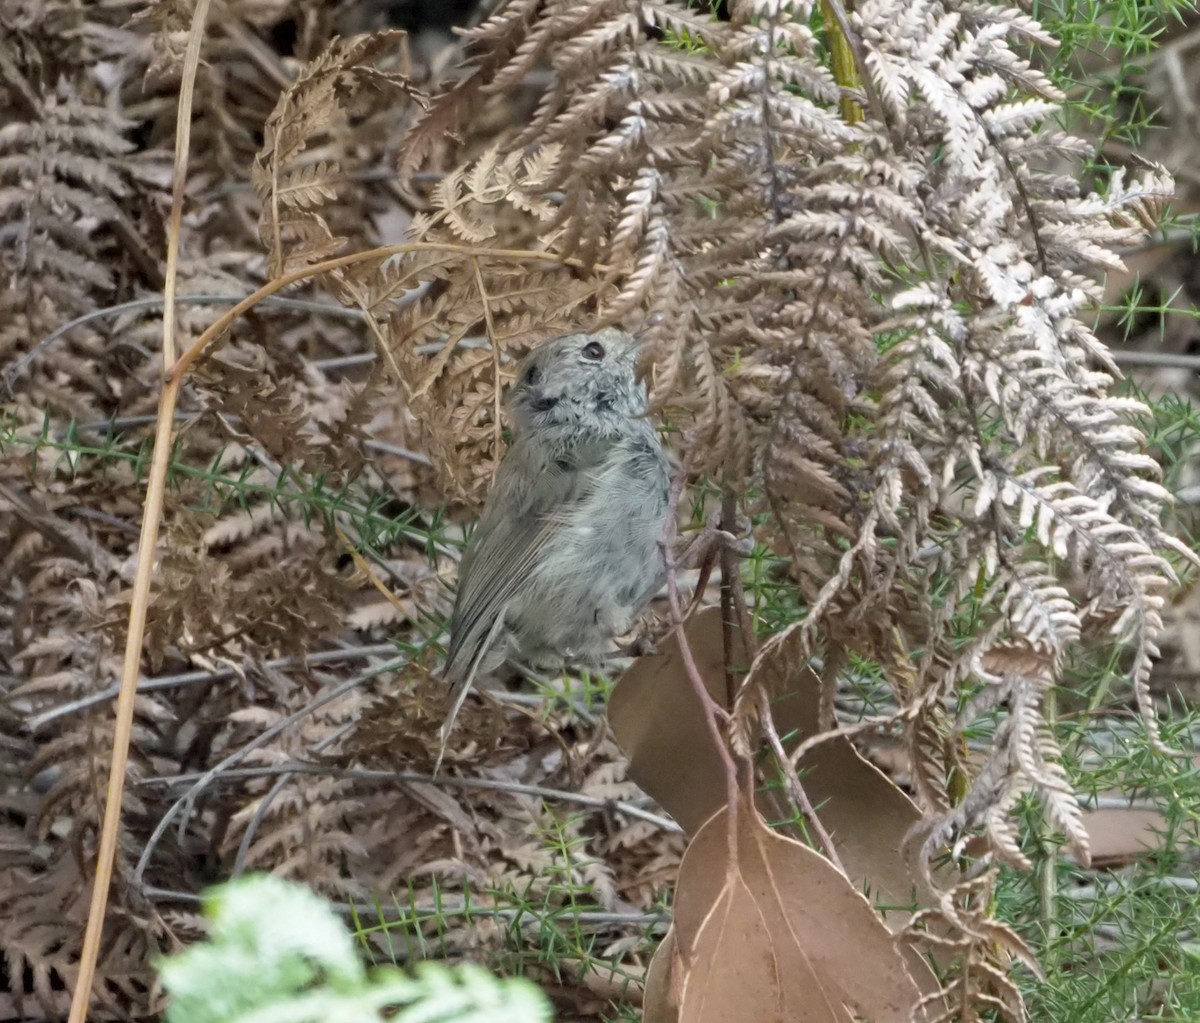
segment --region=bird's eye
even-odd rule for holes
[[[602,361],[605,356],[605,349],[599,342],[593,341],[585,346],[582,350],[583,357],[589,361],[596,362]]]
[[[533,386],[537,384],[540,378],[540,371],[536,363],[531,363],[525,371],[521,379],[522,383],[527,386]]]

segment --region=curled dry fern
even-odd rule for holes
[[[477,56],[461,81],[436,101],[407,141],[417,155],[465,108],[523,79],[540,60],[550,63],[550,81],[527,127],[487,160],[539,159],[538,185],[553,203],[536,229],[539,242],[597,279],[594,313],[640,327],[651,344],[653,397],[660,405],[682,397],[684,437],[694,467],[719,474],[729,488],[760,491],[770,541],[787,556],[808,606],[800,631],[807,654],[858,655],[881,663],[895,688],[913,756],[921,796],[933,821],[925,856],[964,829],[984,826],[998,855],[1019,859],[1008,808],[1025,791],[1036,792],[1078,853],[1086,857],[1086,838],[1039,706],[1075,643],[1109,637],[1128,647],[1132,692],[1152,728],[1147,682],[1172,567],[1165,552],[1185,553],[1159,524],[1168,496],[1129,416],[1142,406],[1112,394],[1118,373],[1084,318],[1099,296],[1097,277],[1154,225],[1173,189],[1163,174],[1114,175],[1106,194],[1083,194],[1071,171],[1090,147],[1054,127],[1062,97],[1029,56],[1054,41],[1016,7],[951,0],[868,0],[844,17],[859,76],[834,78],[811,3],[731,2],[727,19],[669,0],[551,5],[515,0],[468,34]],[[485,353],[455,349],[431,362],[439,394],[474,428],[497,380]],[[1005,705],[1008,715],[965,800],[946,789],[959,764],[950,739],[982,708]],[[486,285],[460,273],[423,301],[423,337],[449,337],[448,349],[469,330],[460,303],[481,301]],[[479,220],[456,215],[463,170],[431,196],[437,215],[419,223],[479,243]],[[983,692],[956,722],[945,715],[946,697],[979,684]],[[402,360],[412,359],[410,312],[394,342]],[[964,637],[963,622],[979,607],[984,617]]]

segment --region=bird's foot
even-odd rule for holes
[[[677,565],[681,568],[711,565],[723,550],[728,550],[736,556],[746,558],[752,553],[754,545],[750,521],[744,516],[738,516],[733,524],[736,532],[726,529],[721,522],[720,511],[713,513],[701,531],[687,542],[677,559]]]

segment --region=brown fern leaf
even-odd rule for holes
[[[1015,9],[948,0],[857,5],[849,20],[862,86],[848,90],[832,79],[809,24],[811,6],[759,1],[730,4],[728,19],[669,0],[632,4],[597,0],[562,6],[515,5],[483,23],[467,94],[508,87],[545,56],[551,79],[521,136],[486,155],[489,176],[529,144],[555,144],[545,182],[555,189],[553,218],[537,229],[541,242],[601,273],[600,316],[645,324],[654,406],[684,409],[685,440],[697,471],[723,470],[734,489],[756,488],[771,518],[763,534],[788,559],[808,612],[800,633],[812,655],[826,638],[881,665],[894,690],[932,832],[926,854],[974,829],[990,834],[999,853],[1015,851],[1009,812],[1022,792],[1036,792],[1051,819],[1084,851],[1080,824],[1037,707],[1072,648],[1107,627],[1130,649],[1132,689],[1149,719],[1146,684],[1172,571],[1163,551],[1183,551],[1161,525],[1167,495],[1130,419],[1142,405],[1112,396],[1112,361],[1082,320],[1099,272],[1148,227],[1172,186],[1159,175],[1116,176],[1106,195],[1083,196],[1065,169],[1082,154],[1079,142],[1047,127],[1061,98],[1028,51],[1052,42],[1033,20]],[[495,432],[494,392],[502,362],[471,353],[460,376],[444,354],[436,367],[450,411],[436,428]],[[980,688],[1004,720],[982,765],[960,763],[943,703],[967,687]],[[474,242],[493,238],[494,221],[464,206],[471,169],[454,169],[435,198],[448,214],[419,223],[424,237],[444,223]],[[1029,650],[1039,665],[995,672],[1009,650]],[[455,340],[465,321],[457,306],[441,313]],[[471,282],[462,274],[444,292],[471,300]],[[978,625],[965,642],[959,630],[968,612]],[[863,112],[853,124],[842,114],[847,104]]]
[[[336,40],[284,90],[264,128],[264,143],[254,162],[252,178],[262,206],[260,232],[270,251],[269,273],[276,277],[298,266],[328,258],[344,244],[334,234],[319,210],[336,199],[343,168],[337,160],[320,158],[304,163],[305,152],[328,140],[347,115],[367,101],[379,103],[398,97],[421,104],[422,96],[405,75],[381,69],[375,64],[395,51],[403,32],[379,32],[346,40]]]
[[[18,282],[26,296],[26,309],[33,309],[42,295],[67,314],[83,312],[98,298],[109,297],[115,280],[101,255],[102,230],[121,217],[120,206],[130,187],[123,159],[133,147],[126,136],[133,125],[109,107],[84,102],[64,80],[56,90],[43,94],[28,120],[13,119],[0,128],[0,232],[9,239],[0,262],[6,279]]]

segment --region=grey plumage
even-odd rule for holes
[[[533,668],[592,661],[610,649],[613,637],[625,631],[660,586],[664,575],[660,541],[668,502],[669,466],[653,426],[645,417],[646,393],[636,376],[637,343],[627,333],[608,328],[594,334],[569,334],[538,347],[523,360],[507,398],[513,424],[512,442],[499,469],[482,516],[461,562],[445,675],[452,688],[452,709],[443,728],[443,741],[474,678],[508,660]]]

